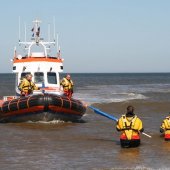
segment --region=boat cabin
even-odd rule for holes
[[[31,73],[33,76],[32,81],[39,87],[44,89],[46,93],[60,94],[64,94],[60,90],[60,78],[59,73],[64,71],[63,70],[63,60],[61,57],[60,53],[60,49],[57,44],[57,52],[56,56],[51,56],[50,57],[49,52],[51,45],[55,45],[55,40],[51,42],[51,41],[47,42],[43,41],[43,38],[40,38],[40,25],[39,27],[40,21],[36,20],[32,22],[34,22],[33,33],[33,39],[32,37],[30,42],[26,41],[23,42],[19,41],[19,45],[24,45],[25,49],[27,52],[25,55],[17,54],[15,48],[13,63],[13,72],[16,73],[16,94],[20,96],[20,90],[19,92],[18,86],[20,82],[25,76],[26,74]],[[40,47],[41,51],[37,52],[33,51],[34,47]],[[36,90],[38,91],[34,91],[34,93],[41,93],[41,90]]]

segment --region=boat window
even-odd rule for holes
[[[51,84],[57,84],[56,73],[54,72],[48,72],[47,75],[48,83]]]
[[[24,72],[22,73],[21,74],[21,78],[19,79],[21,79],[25,78],[26,74],[32,74],[29,72]]]
[[[38,84],[44,82],[44,73],[42,72],[35,72],[34,75],[34,82]]]

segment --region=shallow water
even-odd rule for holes
[[[36,122],[0,124],[0,132],[1,136],[0,145],[0,169],[14,169],[53,170],[70,170],[74,169],[83,170],[100,170],[123,169],[169,169],[170,163],[170,158],[168,154],[170,150],[170,142],[165,142],[162,136],[160,136],[159,129],[162,119],[170,112],[170,107],[168,89],[170,82],[167,82],[167,75],[162,75],[162,78],[154,76],[152,82],[157,89],[158,90],[148,89],[149,79],[146,74],[146,87],[137,75],[135,80],[139,79],[143,85],[139,85],[140,89],[128,81],[128,76],[120,75],[117,78],[117,84],[129,84],[130,88],[120,87],[120,89],[127,93],[141,94],[147,98],[142,98],[130,100],[128,98],[120,102],[109,102],[114,99],[114,95],[104,95],[104,93],[100,94],[101,86],[98,87],[98,80],[96,77],[96,86],[94,81],[90,82],[93,76],[89,75],[90,78],[86,85],[80,85],[87,81],[87,75],[83,77],[84,74],[80,76],[76,74],[72,76],[77,84],[75,88],[75,96],[88,101],[88,96],[92,99],[93,95],[97,95],[97,102],[93,103],[92,100],[88,102],[104,111],[112,114],[117,117],[120,117],[125,111],[127,106],[130,104],[134,105],[136,113],[143,121],[145,132],[151,135],[151,139],[145,136],[141,135],[141,146],[137,148],[125,149],[121,149],[119,142],[119,134],[115,129],[115,122],[109,120],[94,113],[89,108],[83,119],[84,123],[68,123],[53,121],[49,123],[45,122]],[[115,88],[115,82],[111,84],[112,76],[109,75],[106,79],[115,92],[118,93],[117,88]],[[2,87],[9,89],[6,91],[2,89],[1,94],[14,93],[13,91],[11,83],[8,87]],[[0,84],[7,82],[13,80],[8,78],[3,80]],[[167,87],[166,93],[159,89],[159,85],[163,89],[163,87]],[[122,95],[117,94],[116,98],[121,100]],[[112,89],[110,88],[104,90],[106,94]],[[93,86],[93,90],[89,92],[89,87]],[[160,85],[160,79],[165,83]],[[107,101],[101,99],[105,97]],[[141,86],[144,86],[142,91]],[[103,75],[96,75],[99,77]]]

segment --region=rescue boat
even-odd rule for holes
[[[85,112],[86,108],[83,103],[79,100],[73,98],[69,98],[63,94],[63,90],[60,86],[60,73],[63,72],[63,61],[64,61],[61,57],[60,47],[58,45],[58,35],[57,38],[57,53],[55,57],[50,55],[51,46],[56,44],[54,32],[54,41],[44,41],[44,39],[40,37],[40,25],[41,21],[35,19],[32,31],[32,36],[31,41],[26,41],[26,34],[25,37],[25,41],[19,41],[19,45],[24,45],[26,51],[26,55],[17,54],[16,47],[14,51],[13,66],[13,71],[16,75],[16,86],[15,90],[16,92],[16,96],[4,96],[2,100],[0,100],[0,122],[14,122],[37,121],[50,121],[54,120],[71,121],[77,121],[81,119]],[[20,92],[18,88],[19,83],[25,75],[31,73],[33,76],[33,82],[38,86],[40,90],[34,90],[32,94],[28,96],[20,97]],[[34,51],[35,47],[42,50],[40,51]]]

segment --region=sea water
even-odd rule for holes
[[[127,105],[133,105],[135,108],[135,113],[142,119],[145,130],[145,132],[151,135],[151,139],[145,136],[141,136],[141,146],[137,148],[125,149],[121,149],[119,141],[119,132],[115,130],[116,123],[106,118],[96,114],[89,109],[83,117],[83,123],[59,122],[56,120],[50,123],[44,122],[36,122],[14,123],[0,124],[0,169],[28,169],[37,170],[41,169],[70,170],[74,169],[87,170],[135,169],[168,169],[170,165],[170,158],[168,154],[170,150],[170,142],[165,142],[159,132],[159,128],[163,118],[170,114],[170,73],[162,73],[146,74],[148,73],[132,74],[102,74],[71,74],[74,84],[74,97],[81,100],[86,103],[94,106],[104,111],[113,115],[118,118],[125,113]],[[0,74],[0,97],[7,95],[15,95],[15,74]],[[61,77],[65,75],[63,73]]]

